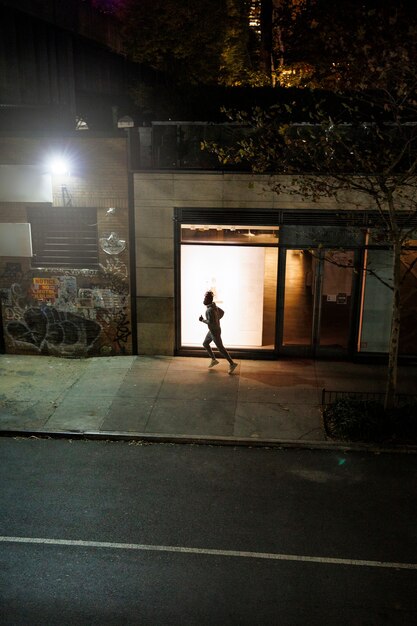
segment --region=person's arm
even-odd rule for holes
[[[200,316],[199,320],[209,326],[210,329],[216,323],[216,319],[215,314],[212,308],[208,307],[206,310],[205,314],[205,318],[202,316]]]

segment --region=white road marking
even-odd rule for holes
[[[0,536],[0,542],[9,543],[40,544],[44,545],[63,546],[128,550],[169,552],[178,553],[217,556],[262,559],[270,560],[308,562],[313,563],[395,569],[417,570],[417,563],[391,562],[311,556],[258,552],[223,550],[204,548],[195,548],[179,546],[170,546],[146,544],[122,543],[75,540],[40,538],[22,537]]]

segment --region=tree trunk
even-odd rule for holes
[[[389,345],[389,353],[387,379],[384,408],[387,409],[392,408],[397,388],[398,354],[399,350],[399,339],[401,315],[400,292],[401,272],[400,274],[401,264],[401,242],[396,240],[393,249],[393,299],[392,310],[391,329]]]
[[[266,75],[272,80],[272,25],[273,5],[272,0],[261,0],[260,22],[261,28],[261,60],[262,68]]]

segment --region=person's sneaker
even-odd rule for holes
[[[208,367],[211,368],[215,366],[219,363],[219,361],[215,359],[212,359],[211,362]]]
[[[235,370],[238,365],[238,363],[233,363],[235,362],[231,363],[229,369],[228,373],[231,374],[232,374],[234,370]]]

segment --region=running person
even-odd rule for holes
[[[208,325],[208,331],[205,339],[203,345],[211,358],[211,362],[208,367],[211,368],[219,363],[214,354],[210,344],[214,342],[221,355],[229,361],[229,375],[234,371],[238,364],[233,361],[223,344],[221,337],[221,332],[220,319],[224,313],[215,303],[213,300],[214,295],[212,291],[207,291],[205,294],[203,304],[206,305],[205,319],[201,315],[198,320]]]

